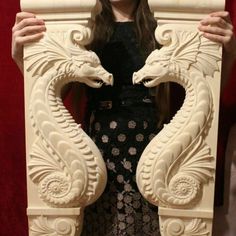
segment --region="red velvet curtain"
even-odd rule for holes
[[[1,0],[0,3],[0,81],[0,235],[5,236],[24,236],[28,235],[26,211],[26,195],[25,154],[24,131],[24,118],[23,95],[23,79],[11,58],[11,29],[15,19],[15,15],[19,10],[19,0]]]
[[[25,156],[24,127],[23,87],[23,79],[11,58],[11,29],[15,19],[15,15],[19,10],[19,0],[0,0],[0,63],[0,115],[0,235],[5,236],[28,236],[26,209],[27,205],[26,194]],[[223,166],[222,156],[227,135],[229,128],[236,119],[236,99],[235,95],[236,87],[236,67],[235,65],[230,81],[229,85],[225,90],[222,101],[222,108],[223,114],[229,116],[221,116],[222,123],[220,130],[220,140],[221,142],[219,156],[219,167]],[[232,0],[226,5],[230,11],[234,23],[236,26],[236,1]],[[222,168],[220,168],[217,174],[222,175]]]

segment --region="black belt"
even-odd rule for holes
[[[153,103],[152,99],[148,98],[146,98],[140,99],[140,98],[135,100],[132,98],[133,99],[116,100],[115,101],[111,100],[99,101],[98,104],[98,109],[101,110],[108,110],[119,107],[126,107],[130,106],[139,105],[145,104],[145,106],[148,105],[152,105]]]

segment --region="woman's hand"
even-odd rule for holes
[[[225,11],[221,11],[217,12],[214,12],[208,15],[207,17],[200,21],[200,23],[199,30],[202,31],[204,36],[210,40],[217,42],[222,44],[226,53],[233,56],[235,59],[236,57],[236,38],[234,32],[233,26],[231,21],[229,13]]]
[[[214,12],[208,15],[207,17],[200,21],[199,30],[202,31],[204,36],[210,40],[222,44],[224,49],[222,72],[222,90],[228,82],[232,68],[236,58],[236,38],[233,25],[231,21],[229,13],[225,11],[220,11],[218,12]]]
[[[46,28],[43,20],[39,19],[36,18],[34,14],[25,12],[19,12],[21,13],[17,13],[15,23],[12,29],[12,57],[22,72],[23,72],[23,48],[24,44],[34,42],[40,40],[43,36],[43,32],[46,31]]]

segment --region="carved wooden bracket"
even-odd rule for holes
[[[83,218],[83,209],[97,199],[103,191],[106,184],[106,169],[101,155],[95,144],[74,120],[64,106],[61,99],[61,90],[67,83],[75,81],[99,88],[102,83],[113,84],[112,76],[101,67],[99,59],[95,53],[86,50],[85,46],[92,40],[91,29],[94,15],[100,8],[97,0],[57,0],[42,0],[38,1],[28,0],[21,0],[21,6],[24,11],[34,12],[37,16],[45,20],[47,31],[43,39],[38,42],[25,46],[24,53],[26,133],[27,169],[28,199],[29,235],[35,236],[50,235],[80,235]],[[134,83],[144,82],[147,87],[152,87],[164,82],[172,81],[178,83],[186,89],[186,97],[184,103],[172,120],[150,143],[146,148],[140,160],[137,171],[137,181],[140,191],[147,200],[154,204],[159,206],[159,212],[162,236],[199,235],[211,235],[212,229],[216,146],[217,140],[218,115],[221,67],[221,46],[205,39],[197,29],[198,22],[202,17],[210,12],[224,8],[224,1],[218,0],[213,1],[201,0],[196,2],[187,0],[178,1],[170,0],[161,1],[149,0],[149,4],[154,13],[159,25],[156,31],[156,38],[163,47],[159,50],[154,50],[147,59],[146,64],[141,70],[134,74],[133,79]]]
[[[61,91],[65,84],[74,81],[84,83],[98,89],[103,83],[112,84],[113,80],[112,75],[103,69],[96,54],[84,48],[92,39],[91,30],[93,15],[99,8],[97,1],[57,1],[56,7],[53,0],[33,1],[21,0],[22,10],[36,13],[41,18],[45,20],[47,30],[43,39],[38,42],[24,46],[24,57],[26,116],[28,196],[28,204],[29,226],[30,235],[78,235],[82,228],[83,212],[84,207],[94,202],[102,193],[106,184],[106,168],[98,148],[83,130],[73,119],[62,103]]]
[[[218,120],[221,65],[221,46],[206,39],[197,29],[198,21],[210,12],[224,9],[224,1],[202,1],[160,1],[150,0],[149,4],[153,11],[158,23],[155,35],[157,40],[163,47],[159,50],[154,50],[147,59],[144,67],[133,76],[134,83],[142,82],[148,87],[156,86],[161,83],[170,81],[175,82],[183,86],[186,92],[185,100],[181,108],[173,118],[149,144],[144,151],[138,165],[137,172],[137,181],[140,191],[147,200],[159,207],[160,228],[163,236],[200,235],[212,235],[212,229],[214,190]]]

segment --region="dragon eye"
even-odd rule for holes
[[[150,60],[149,65],[155,65],[156,63],[156,61],[151,61]]]
[[[160,65],[164,67],[164,68],[168,66],[168,63],[164,62],[160,62]]]

